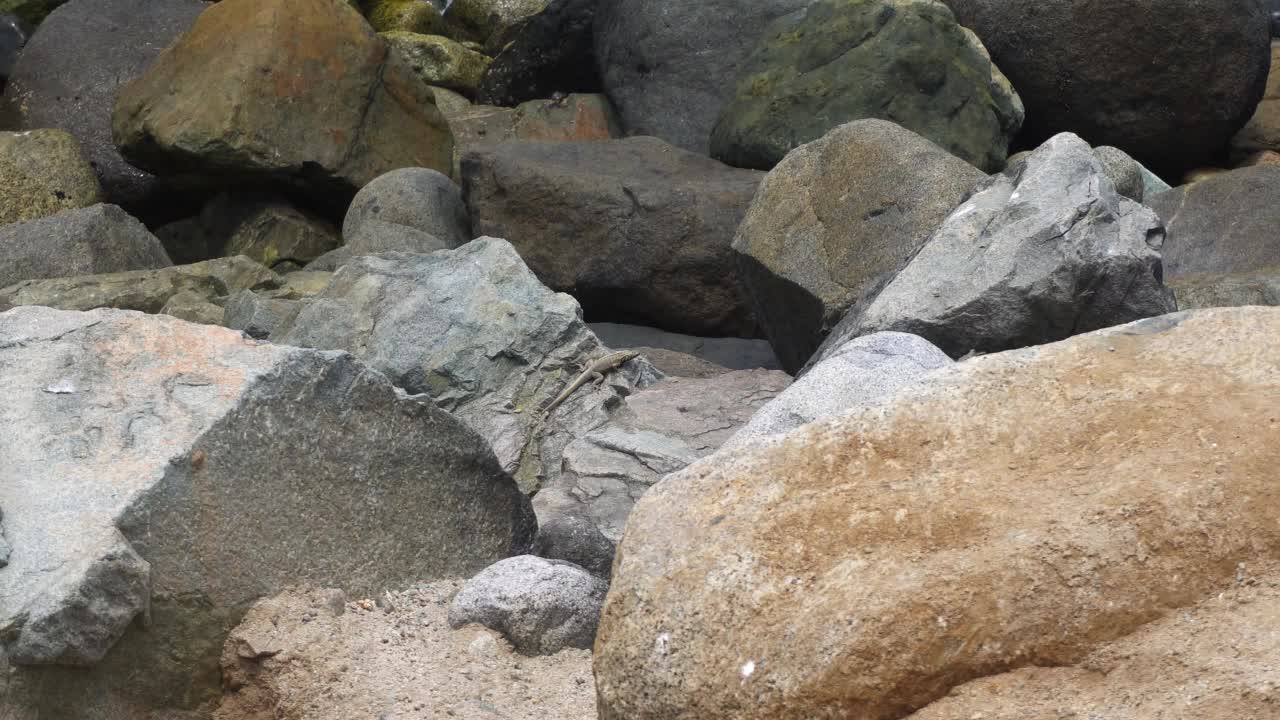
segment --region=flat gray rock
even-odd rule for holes
[[[786,433],[804,424],[828,418],[859,408],[864,408],[891,397],[898,391],[915,383],[926,374],[952,364],[952,360],[942,351],[919,336],[893,332],[882,332],[853,339],[845,343],[758,410],[747,424],[724,443],[723,448],[736,448]]]
[[[610,348],[619,349],[638,347],[663,349],[685,354],[730,370],[755,369],[780,370],[780,365],[768,341],[756,339],[716,337],[702,337],[670,332],[645,326],[600,322],[588,324],[591,330]]]
[[[735,371],[709,378],[668,378],[628,398],[608,422],[580,435],[564,448],[562,473],[548,481],[532,501],[541,525],[549,525],[566,516],[590,519],[607,539],[618,541],[635,502],[657,481],[716,451],[759,410],[791,384],[791,378],[781,371],[758,370]]]
[[[1173,295],[1162,285],[1161,252],[1164,230],[1153,211],[1118,194],[1088,144],[1067,132],[1047,141],[1022,162],[978,185],[968,200],[950,214],[905,268],[873,299],[849,312],[809,364],[811,368],[851,337],[889,330],[920,335],[957,359],[973,351],[992,352],[1046,343],[1097,329],[1174,311]]]
[[[130,312],[105,310],[77,313],[32,307],[0,312],[0,392],[7,400],[0,408],[0,505],[11,556],[0,574],[0,651],[14,667],[0,691],[0,706],[32,709],[40,717],[77,716],[76,708],[93,707],[122,718],[126,701],[151,708],[197,703],[218,695],[216,664],[221,642],[250,602],[293,584],[311,583],[365,595],[427,579],[471,574],[501,558],[528,550],[534,530],[529,507],[482,438],[423,397],[410,397],[351,356],[254,342],[234,331]],[[88,666],[69,685],[56,665]]]
[[[22,281],[168,267],[172,264],[160,242],[137,220],[115,205],[97,204],[89,207],[65,210],[43,218],[0,226],[0,288]]]
[[[411,392],[428,394],[438,405],[469,424],[491,443],[500,461],[529,492],[560,472],[560,453],[571,438],[606,421],[621,397],[661,377],[642,357],[609,374],[601,387],[583,386],[544,421],[542,411],[576,377],[587,360],[603,354],[604,348],[582,321],[580,308],[571,296],[552,292],[536,279],[509,242],[494,238],[479,238],[455,250],[419,255],[396,253],[353,258],[334,275],[327,288],[273,335],[273,340],[287,345],[346,350],[388,375],[395,384]]]
[[[455,629],[470,624],[479,624],[503,634],[520,653],[528,655],[550,655],[566,648],[592,648],[608,583],[572,563],[526,555],[502,560],[487,568],[466,583],[453,600],[449,612],[449,625]]]

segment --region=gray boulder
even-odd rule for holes
[[[859,120],[834,129],[821,139],[797,148],[767,175],[732,241],[744,282],[749,286],[755,311],[785,370],[797,372],[852,305],[873,295],[903,267],[984,174],[917,134],[884,120]]]
[[[639,323],[697,335],[753,336],[756,326],[743,288],[734,271],[730,242],[760,182],[763,173],[731,168],[713,160],[675,148],[653,137],[583,143],[515,142],[469,149],[462,161],[464,192],[476,233],[508,238],[538,277],[552,289],[572,292],[595,319]]]
[[[765,438],[782,435],[804,424],[833,417],[854,409],[867,407],[889,398],[902,389],[915,383],[926,374],[952,364],[952,360],[943,352],[923,338],[905,333],[882,332],[849,340],[816,365],[756,412],[749,422],[724,443],[723,448],[736,448],[757,443]]]
[[[16,116],[18,129],[60,128],[67,131],[79,141],[93,167],[97,170],[107,202],[132,206],[151,195],[158,183],[155,177],[125,162],[112,140],[111,119],[118,89],[141,74],[167,45],[187,30],[208,4],[197,0],[72,0],[53,11],[32,35],[16,63],[5,91],[5,101]]]
[[[1245,124],[1263,95],[1270,59],[1268,17],[1258,0],[947,0],[961,24],[977,33],[995,61],[1016,88],[1027,109],[1023,138],[1034,144],[1062,131],[1077,133],[1094,144],[1119,147],[1156,171],[1187,170],[1210,159]]]
[[[817,0],[806,8],[789,14],[771,24],[748,59],[732,99],[724,107],[711,134],[711,155],[735,166],[770,170],[794,147],[820,138],[833,128],[853,120],[876,118],[891,121],[927,138],[962,159],[990,172],[1004,167],[1008,146],[1023,122],[1023,104],[975,35],[957,23],[948,7],[937,0]]]
[[[534,531],[527,501],[500,468],[484,440],[425,398],[409,396],[349,355],[257,343],[226,329],[121,311],[65,312],[44,308],[20,308],[0,314],[0,391],[7,400],[0,408],[0,500],[11,557],[0,573],[0,643],[11,667],[0,690],[0,706],[47,717],[137,717],[140,710],[192,710],[220,694],[216,669],[222,640],[254,600],[295,584],[336,585],[361,596],[427,579],[471,574],[505,556],[527,551]],[[82,667],[70,679],[62,665]]]
[[[576,377],[585,361],[605,351],[582,321],[579,306],[570,296],[551,292],[537,280],[507,241],[482,237],[455,250],[422,255],[394,253],[353,258],[334,275],[328,287],[272,335],[273,341],[296,346],[346,350],[388,375],[397,386],[430,396],[438,405],[466,422],[490,442],[500,461],[529,492],[560,472],[560,453],[572,437],[606,421],[619,398],[656,380],[660,376],[640,357],[609,374],[602,386],[581,388],[559,413],[544,421],[541,411]]]
[[[22,305],[40,305],[65,310],[85,311],[100,308],[110,308],[158,314],[172,298],[181,293],[192,292],[209,301],[224,297],[243,289],[265,289],[279,287],[281,277],[259,264],[243,257],[232,257],[154,270],[144,270],[65,278],[25,281],[0,289],[0,310]]]
[[[220,324],[232,329],[239,330],[256,339],[268,339],[281,324],[301,310],[302,304],[298,301],[264,297],[249,290],[242,290],[231,296],[226,302]]]
[[[591,520],[577,516],[552,517],[546,524],[540,524],[531,553],[542,558],[565,561],[579,566],[595,575],[609,579],[616,548],[615,543],[603,534]]]
[[[739,370],[704,379],[673,377],[626,398],[609,421],[577,436],[563,451],[563,462],[558,475],[549,478],[532,502],[540,525],[550,525],[565,517],[580,517],[591,521],[610,541],[618,541],[636,500],[663,477],[715,452],[762,407],[789,386],[792,378],[779,371]]]
[[[0,287],[28,280],[69,277],[90,274],[161,268],[172,264],[160,242],[138,221],[114,205],[98,204],[90,207],[66,210],[36,220],[0,226]]]
[[[1066,132],[1047,141],[1009,173],[997,175],[978,185],[971,196],[944,221],[911,261],[873,300],[850,311],[809,364],[812,368],[850,338],[890,329],[922,336],[955,358],[973,351],[992,352],[1056,341],[1077,334],[1174,311],[1173,295],[1162,285],[1160,248],[1165,235],[1159,220],[1150,209],[1119,196],[1087,143]]]
[[[29,33],[22,20],[11,14],[0,14],[0,91],[2,91],[15,62],[27,40]]]
[[[379,176],[363,187],[351,202],[344,220],[342,231],[345,244],[362,255],[395,250],[410,252],[427,252],[458,247],[471,239],[470,220],[458,186],[440,172],[425,168],[402,168]],[[381,224],[405,227],[432,236],[435,241],[415,240],[416,234],[399,233],[405,239],[398,248],[390,238],[396,235],[396,229]],[[373,236],[365,239],[366,232]]]
[[[502,560],[487,568],[466,583],[453,600],[449,610],[449,625],[455,629],[470,624],[479,624],[503,634],[519,653],[530,655],[550,655],[566,648],[590,649],[594,641],[600,613],[608,586],[607,582],[572,563],[526,555]]]
[[[653,2],[649,0],[600,0],[596,13],[594,36],[595,54],[605,90],[615,105],[627,134],[657,136],[682,149],[705,154],[709,147],[710,133],[724,104],[730,99],[745,62],[766,27],[777,18],[807,6],[813,0],[711,0],[703,2]]]
[[[1163,251],[1165,276],[1172,279],[1191,274],[1247,272],[1266,267],[1280,266],[1280,242],[1276,242],[1276,229],[1280,224],[1280,166],[1256,166],[1227,172],[1147,198],[1147,204],[1158,213],[1166,228],[1166,238]]]

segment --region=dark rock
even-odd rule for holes
[[[979,183],[969,198],[946,218],[915,256],[875,298],[849,312],[810,361],[810,368],[828,357],[850,338],[887,330],[919,334],[956,359],[973,351],[987,353],[1057,341],[1073,335],[1175,311],[1172,294],[1162,286],[1160,249],[1165,233],[1154,211],[1118,195],[1087,143],[1066,132],[1049,140],[1010,171]]]
[[[1027,109],[1022,142],[1034,145],[1058,132],[1074,132],[1093,144],[1116,146],[1159,173],[1175,173],[1202,164],[1244,125],[1262,96],[1269,66],[1269,21],[1260,0],[948,0],[961,24],[974,30],[1020,95]]]
[[[284,263],[307,263],[343,244],[338,230],[326,220],[297,208],[281,197],[254,193],[220,193],[205,204],[198,218],[184,220],[164,226],[156,233],[175,262],[186,264],[224,256],[243,255],[277,270]]]
[[[724,104],[731,98],[745,61],[766,27],[775,19],[806,6],[813,0],[710,0],[702,2],[654,2],[650,0],[599,0],[594,29],[595,53],[605,91],[616,106],[625,130],[632,135],[655,135],[683,149],[707,154],[711,130]]]
[[[445,20],[462,33],[469,35],[484,46],[485,53],[492,55],[505,46],[518,31],[525,19],[543,10],[549,0],[451,0],[445,12]]]
[[[1280,151],[1280,41],[1273,40],[1271,46],[1271,66],[1263,96],[1249,121],[1232,139],[1231,148],[1233,159],[1241,160],[1252,154],[1262,151]]]
[[[502,633],[519,653],[530,655],[550,655],[566,648],[589,649],[593,643],[608,583],[575,564],[526,555],[501,560],[484,570],[466,583],[454,598],[449,608],[449,625],[455,629],[474,623]]]
[[[881,120],[861,120],[841,126],[819,140],[796,149],[766,177],[736,234],[733,246],[760,321],[784,368],[793,373],[800,369],[850,307],[877,292],[900,270],[984,174],[931,142],[892,123]]]
[[[125,162],[112,140],[111,118],[118,89],[140,75],[164,48],[188,29],[208,4],[197,0],[73,0],[55,10],[34,33],[18,59],[4,94],[20,129],[60,128],[76,137],[97,172],[107,201],[134,209],[159,188],[157,178]]]
[[[14,65],[26,42],[29,34],[25,25],[16,15],[0,14],[0,91],[3,91],[8,78],[13,69]]]
[[[615,550],[615,543],[601,533],[594,523],[584,518],[573,516],[555,517],[540,526],[533,547],[532,554],[544,558],[572,563],[599,577],[608,579],[611,573]]]
[[[602,88],[596,68],[593,46],[594,19],[599,0],[552,0],[542,11],[523,20],[513,34],[513,39],[496,55],[483,76],[477,94],[478,103],[513,106],[523,102],[563,94],[600,92]]]
[[[462,161],[464,192],[476,234],[507,237],[541,281],[556,290],[573,291],[592,320],[633,322],[691,334],[753,336],[756,328],[743,287],[734,271],[730,243],[763,174],[733,168],[671,146],[653,137],[588,143],[512,142],[470,149]]]
[[[1158,213],[1166,228],[1166,238],[1163,251],[1165,275],[1171,279],[1194,273],[1236,273],[1280,265],[1280,242],[1276,242],[1276,230],[1280,225],[1280,166],[1259,166],[1220,173],[1201,181],[1179,187],[1147,199],[1146,203]]]
[[[67,210],[37,220],[0,226],[0,288],[23,281],[165,267],[172,264],[160,243],[141,223],[114,205],[99,204],[86,208]]]
[[[429,90],[349,5],[339,0],[224,0],[211,7],[177,43],[163,52],[143,75],[121,89],[112,123],[115,140],[128,159],[161,175],[196,175],[232,185],[254,183],[296,188],[311,195],[345,200],[378,175],[399,167],[420,166],[449,171],[452,155],[452,136]]]
[[[769,170],[796,146],[821,138],[830,130],[849,121],[871,118],[886,119],[922,136],[968,162],[989,172],[1003,169],[1010,140],[1022,125],[1023,104],[974,34],[956,23],[950,10],[942,2],[919,0],[907,3],[896,0],[818,0],[806,9],[793,12],[770,25],[746,62],[732,99],[725,105],[711,134],[711,154],[731,165]]]

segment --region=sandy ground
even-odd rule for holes
[[[423,718],[456,718],[460,720],[584,720],[596,717],[590,651],[568,650],[551,657],[525,657],[514,653],[500,636],[476,625],[453,631],[447,625],[448,602],[461,586],[461,581],[441,581],[373,600],[348,600],[334,590],[293,590],[259,603],[229,638],[222,658],[227,695],[215,716],[215,720],[403,720]]]

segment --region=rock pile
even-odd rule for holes
[[[309,720],[413,717],[644,720],[845,717],[872,720],[1275,716],[1280,548],[1276,501],[1280,304],[1278,71],[1270,0],[706,0],[0,0],[0,637],[0,720]]]

